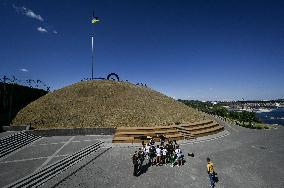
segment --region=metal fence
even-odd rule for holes
[[[32,88],[40,89],[44,90],[48,92],[50,91],[50,87],[48,86],[42,81],[38,79],[39,80],[28,79],[24,80],[22,79],[18,79],[14,76],[9,77],[4,75],[4,76],[0,78],[0,83],[16,84],[19,85],[26,86]]]

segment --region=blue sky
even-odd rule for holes
[[[212,100],[254,99],[267,99],[284,98],[284,1],[268,0],[187,0],[150,0],[107,0],[101,1],[57,0],[34,0],[24,1],[0,0],[0,76],[7,75],[14,75],[18,78],[23,79],[30,78],[43,80],[54,90],[79,81],[83,78],[91,76],[91,36],[95,36],[95,76],[103,77],[112,72],[117,73],[121,79],[130,81],[134,83],[140,82],[145,83],[152,88],[172,97],[186,99]],[[91,25],[92,11],[102,20],[99,24]]]

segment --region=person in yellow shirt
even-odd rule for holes
[[[207,172],[209,176],[211,188],[214,188],[215,187],[214,174],[214,166],[210,159],[211,158],[207,158]]]

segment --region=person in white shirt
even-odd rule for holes
[[[160,165],[161,161],[161,148],[160,150],[159,145],[157,145],[156,152],[156,166]]]
[[[167,159],[166,161],[167,156],[167,152],[168,152],[166,148],[163,148],[162,151],[162,163],[166,165],[167,165]]]
[[[149,143],[148,143],[145,148],[146,159],[149,159],[149,153],[150,147]]]
[[[182,152],[178,145],[176,145],[175,153],[177,157],[177,158],[178,166],[177,164],[178,167],[181,166],[182,162]]]

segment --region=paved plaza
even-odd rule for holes
[[[261,130],[254,130],[248,129],[234,125],[225,125],[225,131],[217,134],[188,141],[183,141],[179,142],[182,150],[186,157],[186,162],[182,167],[159,166],[145,167],[142,174],[136,178],[132,174],[133,170],[131,157],[134,151],[138,149],[137,145],[127,144],[111,144],[111,136],[73,136],[49,137],[43,138],[24,148],[18,151],[13,153],[0,161],[0,187],[9,184],[45,166],[63,158],[89,145],[100,141],[104,141],[104,146],[98,151],[93,153],[76,164],[45,183],[42,187],[148,187],[183,187],[204,188],[209,187],[209,182],[206,167],[206,158],[210,157],[214,163],[219,177],[219,182],[215,187],[236,188],[240,187],[247,188],[284,188],[284,165],[283,161],[284,155],[284,127],[278,127],[277,129]],[[186,153],[195,153],[194,157],[186,156]]]

